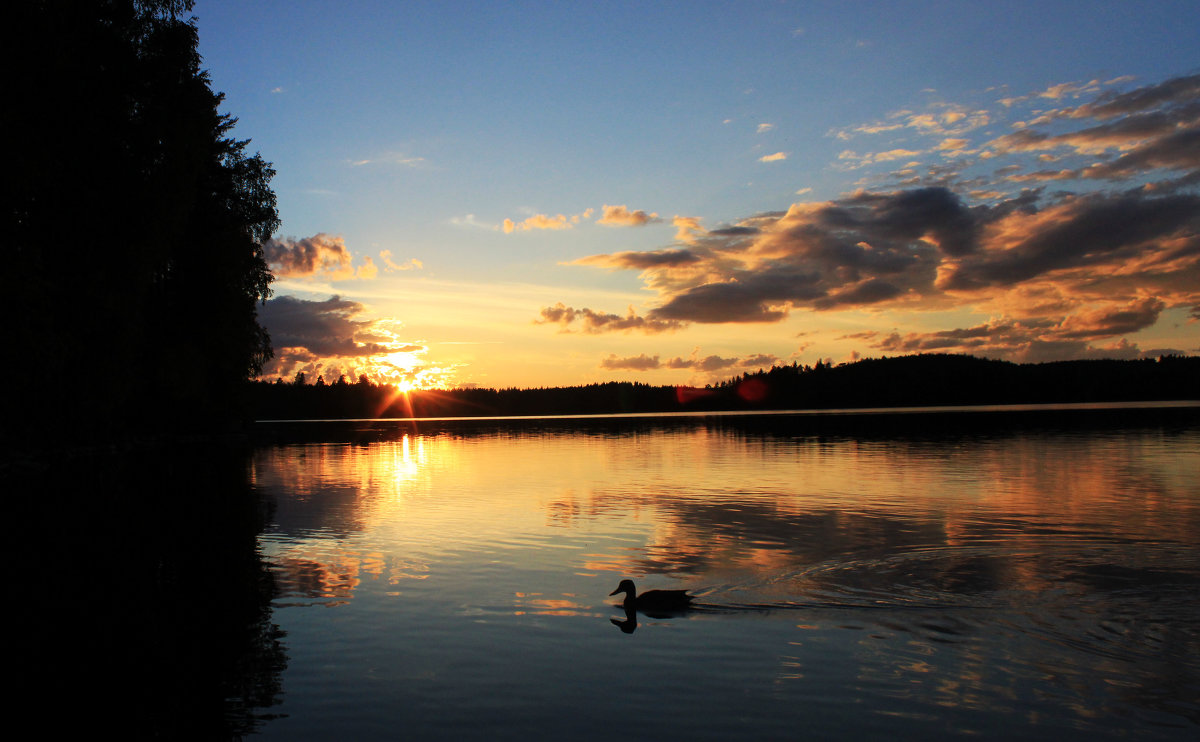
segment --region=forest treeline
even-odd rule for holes
[[[256,419],[325,419],[595,414],[741,410],[811,409],[951,405],[1183,400],[1200,400],[1200,356],[1164,356],[1157,359],[1064,361],[1038,364],[1020,364],[961,355],[927,354],[864,360],[843,364],[785,365],[736,376],[718,384],[702,387],[657,386],[633,382],[615,382],[555,388],[418,390],[403,394],[393,385],[371,383],[365,376],[353,381],[343,378],[327,383],[322,377],[311,383],[299,373],[296,379],[252,382],[250,397]]]

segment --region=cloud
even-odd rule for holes
[[[577,320],[582,324],[583,332],[589,334],[596,334],[613,331],[631,331],[635,330],[651,334],[678,330],[682,327],[681,323],[671,320],[661,320],[639,317],[631,306],[624,317],[610,313],[596,312],[588,308],[576,309],[566,306],[560,302],[551,307],[543,308],[534,324],[559,324],[562,332],[570,332],[570,328]]]
[[[1110,91],[1098,96],[1096,100],[1066,112],[1071,118],[1093,118],[1103,120],[1178,104],[1191,105],[1200,97],[1200,74],[1170,78],[1160,83],[1145,86],[1126,92]],[[1126,82],[1133,78],[1125,77],[1109,82]]]
[[[746,358],[741,361],[742,366],[762,368],[769,367],[777,363],[781,360],[773,354],[757,354]]]
[[[1155,298],[1145,298],[1130,302],[1124,307],[1105,306],[1089,311],[1082,311],[1065,318],[1060,326],[1060,336],[1066,339],[1084,338],[1089,339],[1133,333],[1151,326],[1155,324],[1166,305],[1162,300]]]
[[[860,135],[876,135],[899,132],[908,129],[922,135],[945,137],[960,137],[964,134],[988,125],[994,118],[988,111],[962,105],[937,102],[924,111],[899,110],[890,114],[887,121],[881,121],[833,130],[828,134],[844,142]]]
[[[677,216],[673,218],[672,223],[677,229],[674,241],[686,244],[694,244],[698,237],[703,235],[706,230],[700,225],[701,219],[697,217]]]
[[[424,165],[426,161],[424,157],[415,157],[396,152],[390,152],[374,157],[348,161],[352,167],[359,167],[371,165],[395,165],[410,168],[415,168]]]
[[[937,145],[936,150],[955,152],[965,149],[969,144],[969,140],[965,138],[945,138]]]
[[[873,311],[934,312],[965,311],[992,318],[985,322],[918,333],[877,335],[862,340],[887,353],[944,349],[1017,359],[1139,353],[1128,337],[1159,325],[1169,310],[1200,311],[1200,77],[1194,75],[1117,91],[1128,79],[1052,86],[1023,97],[1007,99],[1009,107],[999,114],[969,105],[940,104],[923,111],[897,111],[886,122],[837,131],[838,138],[904,136],[864,155],[847,150],[840,159],[866,169],[930,152],[962,152],[951,161],[924,168],[915,160],[891,172],[863,177],[860,189],[823,202],[796,201],[785,210],[758,213],[708,231],[697,217],[675,217],[675,243],[658,249],[591,255],[574,263],[607,269],[635,271],[654,297],[647,307],[622,317],[588,309],[591,316],[613,319],[587,324],[587,332],[648,328],[661,321],[681,330],[695,323],[779,323],[799,312]],[[1010,114],[1022,125],[971,150],[965,133]],[[1072,104],[1051,110],[1026,110],[1049,101]]]
[[[366,310],[364,305],[335,295],[324,301],[311,301],[288,296],[281,296],[268,300],[259,312],[260,321],[270,334],[273,346],[279,351],[294,351],[302,349],[316,356],[366,356],[394,351],[391,347],[374,341],[364,342],[364,337],[370,335],[375,329],[373,321],[355,319]]]
[[[787,159],[788,153],[780,151],[772,154],[763,156],[759,158],[759,161],[765,163],[783,161]]]
[[[606,358],[600,361],[600,368],[611,370],[628,370],[641,371],[657,369],[662,366],[658,356],[649,357],[643,354],[635,357],[618,358],[613,353]]]
[[[641,210],[631,211],[624,205],[603,205],[602,216],[597,220],[598,224],[610,226],[640,226],[659,221],[658,214],[645,212]]]
[[[611,354],[600,362],[600,368],[611,370],[645,371],[663,369],[679,370],[688,369],[711,375],[737,367],[758,368],[772,365],[780,359],[773,354],[758,354],[744,358],[734,357],[722,357],[714,354],[700,358],[698,350],[693,352],[689,358],[675,357],[662,362],[659,355],[649,356],[642,354],[624,358]]]
[[[650,314],[651,318],[678,322],[721,323],[729,322],[746,323],[780,321],[788,315],[784,307],[793,299],[800,300],[816,280],[814,276],[764,277],[749,273],[741,282],[736,279],[720,283],[706,283],[673,296]],[[783,278],[770,285],[772,278]]]
[[[1070,342],[1132,332],[1152,326],[1165,307],[1200,305],[1200,196],[1180,194],[1157,197],[1140,189],[1120,194],[1099,193],[1065,197],[1040,206],[1035,192],[991,204],[972,206],[946,188],[929,188],[878,193],[859,192],[831,202],[794,204],[785,214],[753,217],[753,227],[739,225],[709,232],[689,248],[596,255],[577,262],[614,269],[638,270],[661,301],[637,321],[675,324],[780,322],[795,310],[826,311],[849,308],[904,307],[909,309],[988,308],[1005,312],[1029,303],[1029,296],[1054,296],[1041,309],[1060,315],[1052,332],[1038,324],[1036,337],[1000,332],[1013,324],[990,326],[991,340],[1012,348],[1034,342]],[[972,348],[977,345],[953,336],[931,336],[905,342],[910,350],[940,347]],[[600,332],[630,326],[595,322],[587,331]]]
[[[1128,359],[1155,357],[1164,353],[1177,352],[1172,349],[1143,350],[1125,338],[1105,344],[1095,344],[1090,340],[1064,337],[1055,332],[1056,327],[1039,327],[1035,325],[991,325],[930,333],[889,334],[863,333],[851,337],[867,341],[871,347],[882,352],[900,354],[938,352],[964,353],[1022,363],[1042,363],[1060,360],[1082,360],[1107,358]]]
[[[267,240],[263,245],[265,261],[277,278],[321,278],[329,280],[344,280],[357,277],[364,279],[373,278],[378,271],[369,257],[364,258],[363,264],[357,270],[352,267],[353,256],[342,237],[320,233],[312,237],[299,239],[291,237]]]
[[[859,154],[851,150],[845,150],[838,154],[838,160],[852,162],[851,167],[862,167],[866,165],[911,158],[921,155],[921,151],[899,148],[891,150],[873,153]]]
[[[988,287],[1014,285],[1051,274],[1086,268],[1089,281],[1124,275],[1134,267],[1164,275],[1194,271],[1200,264],[1200,195],[1147,196],[1142,190],[1113,195],[1101,193],[1070,197],[1041,210],[1016,210],[1002,214],[988,213],[978,227],[983,249],[968,257],[941,265],[937,285],[941,289],[975,291]]]
[[[1153,325],[1166,305],[1159,299],[1147,298],[1130,302],[1122,307],[1100,306],[1056,319],[1037,317],[1024,320],[1005,320],[964,328],[923,333],[887,334],[868,332],[848,336],[868,341],[872,347],[885,352],[957,352],[1014,357],[1028,353],[1030,348],[1073,347],[1072,357],[1086,357],[1080,355],[1090,343],[1137,331]]]
[[[770,123],[761,123],[757,125],[756,133],[761,134],[766,133],[770,131],[775,128],[775,125]]]
[[[694,263],[702,259],[695,253],[686,249],[664,249],[653,251],[628,251],[612,254],[590,256],[575,260],[574,264],[599,266],[614,269],[635,269],[640,270],[663,267],[681,266]]]
[[[399,324],[391,319],[361,319],[367,311],[366,305],[334,295],[325,300],[317,301],[281,296],[268,300],[259,312],[259,319],[270,335],[275,355],[264,367],[262,376],[292,377],[297,371],[306,372],[311,383],[319,373],[331,382],[343,373],[352,380],[362,373],[378,381],[394,381],[404,378],[434,384],[445,380],[447,370],[429,366],[418,358],[428,351],[425,345],[400,341],[394,330]]]
[[[469,213],[462,216],[458,216],[450,218],[449,222],[455,226],[483,229],[492,230],[499,228],[497,225],[483,222],[478,219],[474,213]]]
[[[364,256],[362,265],[357,270],[355,274],[358,279],[372,279],[376,277],[378,273],[378,269],[370,256]]]
[[[667,368],[676,369],[693,369],[707,373],[711,373],[735,367],[742,362],[737,358],[725,358],[715,355],[710,355],[700,359],[694,353],[692,358],[686,359],[677,357],[670,360],[665,364]]]
[[[562,214],[551,216],[544,214],[536,214],[520,222],[515,222],[507,217],[502,224],[503,233],[510,234],[516,231],[543,230],[560,230],[573,228],[576,222]]]
[[[379,254],[385,265],[387,271],[405,271],[419,269],[423,268],[423,263],[419,260],[415,258],[410,259],[407,263],[398,264],[392,260],[392,253],[388,250],[383,250]]]
[[[1125,92],[1110,91],[1083,105],[1047,112],[1012,133],[997,138],[986,144],[993,155],[1029,153],[1051,154],[1056,160],[1062,151],[1079,156],[1106,157],[1116,152],[1117,158],[1090,162],[1072,170],[1077,178],[1117,180],[1146,175],[1158,170],[1194,172],[1200,169],[1200,74],[1173,79]],[[1071,130],[1051,132],[1038,128],[1053,122],[1060,127],[1069,122],[1083,123],[1082,127]]]
[[[559,230],[572,229],[583,220],[590,218],[593,213],[593,209],[589,208],[580,213],[568,216],[561,213],[553,216],[545,214],[536,214],[516,223],[511,219],[505,218],[499,228],[506,234],[510,234],[516,231],[545,230]]]

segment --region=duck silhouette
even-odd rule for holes
[[[610,596],[625,593],[623,605],[627,613],[635,610],[639,610],[651,615],[658,613],[667,614],[684,611],[689,608],[693,599],[685,590],[652,590],[637,594],[634,582],[624,578]]]

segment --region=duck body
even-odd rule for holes
[[[693,598],[684,590],[652,590],[637,594],[635,586],[632,580],[626,579],[621,581],[616,589],[609,596],[625,593],[624,604],[625,610],[660,611],[681,611],[687,609],[691,604]]]

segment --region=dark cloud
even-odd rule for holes
[[[1106,347],[1095,347],[1084,341],[1058,340],[1043,340],[1039,339],[1007,351],[1007,359],[1022,363],[1043,363],[1066,359],[1076,360],[1117,359],[1135,359],[1147,356],[1136,345],[1124,340]]]
[[[1091,339],[1132,333],[1154,325],[1166,306],[1164,302],[1155,298],[1149,298],[1134,302],[1124,307],[1103,307],[1091,312],[1080,312],[1065,319],[1062,325],[1061,337],[1070,339],[1081,338]]]
[[[885,193],[858,193],[833,203],[801,205],[756,227],[754,239],[745,243],[738,234],[722,245],[714,231],[705,239],[706,258],[699,267],[708,275],[725,278],[696,285],[679,284],[662,305],[648,313],[649,317],[691,322],[772,322],[784,319],[791,308],[806,306],[818,309],[873,304],[913,291],[927,291],[934,281],[940,253],[953,257],[976,252],[982,223],[986,217],[1014,209],[967,208],[959,197],[942,187]],[[669,278],[655,282],[655,286],[671,286]]]
[[[1046,113],[1026,127],[991,141],[988,145],[994,152],[1002,153],[1047,151],[1062,148],[1101,159],[1084,167],[1058,171],[1061,176],[1071,172],[1072,177],[1114,180],[1148,175],[1159,170],[1193,172],[1200,168],[1200,74],[1171,80],[1123,93],[1105,93],[1092,103]],[[1036,127],[1065,119],[1093,122],[1077,130],[1048,132]],[[1118,153],[1117,159],[1106,161],[1111,153]]]
[[[1076,170],[1063,169],[1058,171],[1048,170],[1041,170],[1029,173],[1014,174],[1007,177],[1006,180],[1014,182],[1038,182],[1062,180],[1072,180],[1080,177],[1080,171]]]
[[[688,358],[676,357],[662,362],[659,355],[649,356],[644,354],[622,358],[612,354],[600,362],[600,367],[609,370],[624,370],[643,371],[661,369],[689,369],[710,374],[737,367],[759,367],[768,366],[779,360],[776,356],[768,354],[758,354],[743,359],[736,357],[727,358],[716,355],[701,357],[697,353]]]
[[[710,373],[734,367],[743,364],[739,358],[725,358],[715,355],[710,355],[703,358],[698,357],[686,359],[679,357],[673,358],[665,364],[667,368],[676,369],[692,369]]]
[[[742,236],[747,236],[757,234],[759,230],[753,227],[738,226],[736,227],[728,227],[711,230],[709,234],[719,237]]]
[[[992,224],[994,235],[988,249],[979,254],[947,266],[938,284],[944,289],[978,290],[989,285],[1012,285],[1063,269],[1090,267],[1103,271],[1115,271],[1130,260],[1154,261],[1155,257],[1170,258],[1177,248],[1196,249],[1200,244],[1200,196],[1183,194],[1156,197],[1139,190],[1117,195],[1097,194],[1070,198],[1039,213],[1007,217]],[[1188,269],[1194,270],[1196,266],[1193,260]]]
[[[830,295],[816,300],[813,305],[815,309],[832,309],[840,306],[853,305],[866,305],[884,301],[895,297],[902,293],[902,289],[882,279],[871,278]]]
[[[615,370],[630,370],[641,371],[657,369],[662,366],[658,355],[651,357],[642,354],[634,357],[619,358],[614,355],[611,355],[600,362],[600,367],[604,369]]]
[[[921,238],[934,243],[944,253],[952,256],[961,255],[974,251],[977,240],[978,219],[956,194],[943,187],[930,187],[882,194],[857,194],[821,212],[820,223],[829,230],[852,229],[870,244],[874,241],[911,243]]]
[[[1098,348],[1095,343],[1150,327],[1157,321],[1166,304],[1159,300],[1148,298],[1119,307],[1102,306],[1054,320],[1037,318],[1021,321],[989,323],[972,327],[923,333],[889,334],[865,332],[847,336],[865,342],[874,349],[888,353],[960,352],[1023,362],[1040,362],[1065,358],[1078,359],[1109,357],[1135,358],[1162,354],[1161,350],[1143,351],[1124,340]]]
[[[362,342],[363,338],[369,336],[373,323],[368,320],[353,319],[365,310],[364,305],[335,296],[323,301],[311,301],[288,296],[282,296],[268,300],[260,311],[259,318],[269,333],[277,353],[287,349],[306,351],[311,354],[324,357],[339,356],[366,356],[392,352],[397,349],[375,342]]]
[[[1191,171],[1200,171],[1200,126],[1191,129],[1173,132],[1124,154],[1112,161],[1094,165],[1083,170],[1082,177],[1105,179],[1127,178],[1143,171],[1157,169],[1185,169]]]
[[[584,333],[595,334],[612,331],[629,331],[636,330],[652,334],[680,329],[683,325],[677,321],[655,319],[637,316],[632,307],[624,318],[616,314],[597,312],[587,308],[577,309],[558,303],[552,307],[546,307],[541,310],[539,319],[534,322],[538,324],[558,324],[566,332],[570,332],[569,327],[577,321],[581,322]]]
[[[263,244],[265,261],[276,276],[282,278],[320,277],[336,280],[355,278],[356,272],[351,264],[353,257],[342,238],[321,233],[312,237],[297,239],[292,237],[268,240]],[[377,271],[371,261],[367,258],[357,274],[362,278],[372,278]]]
[[[662,306],[650,312],[649,316],[653,319],[678,323],[691,322],[712,323],[735,322],[776,322],[787,316],[786,310],[769,308],[767,301],[782,301],[780,294],[794,293],[791,286],[785,286],[783,291],[767,289],[755,275],[753,285],[736,281],[705,284],[688,290],[672,298]]]
[[[1200,74],[1174,78],[1123,93],[1112,91],[1099,95],[1095,101],[1068,111],[1068,115],[1074,118],[1093,118],[1102,120],[1152,109],[1178,102],[1190,103],[1200,98]]]
[[[632,269],[641,270],[650,268],[680,266],[698,262],[702,258],[688,249],[664,249],[653,251],[628,251],[605,255],[591,256],[580,259],[574,262],[583,265],[594,265],[616,269]]]
[[[776,356],[772,354],[758,354],[748,357],[742,361],[743,365],[750,367],[768,367],[777,363],[780,359]]]

